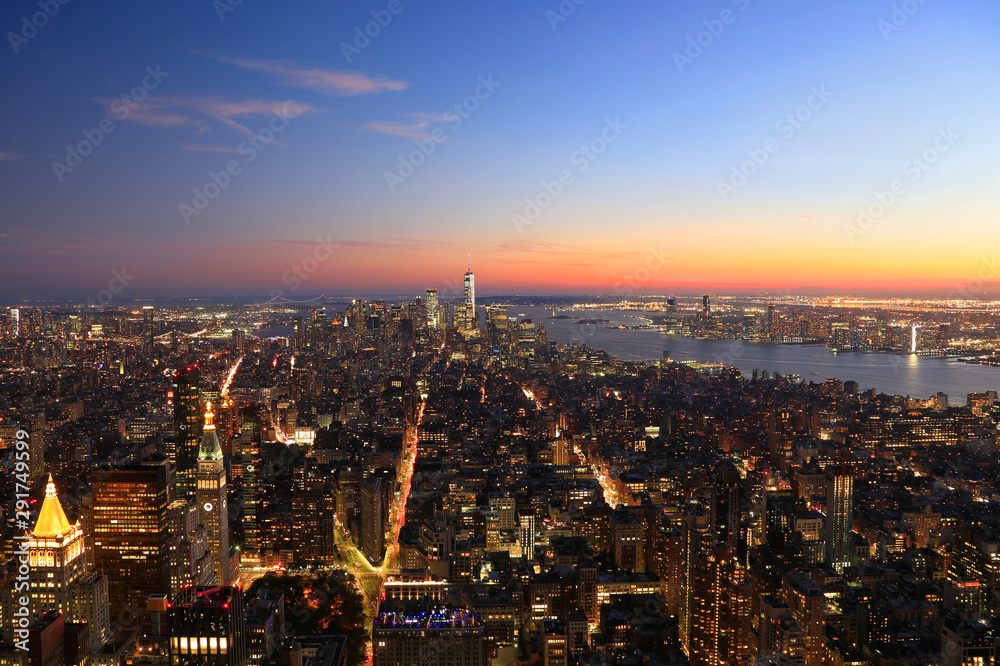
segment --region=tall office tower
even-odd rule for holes
[[[745,552],[747,544],[741,529],[741,503],[744,495],[742,480],[739,472],[732,462],[727,461],[718,468],[713,491],[713,527],[719,540],[728,546],[741,562],[745,562]]]
[[[388,520],[385,498],[387,494],[384,479],[373,477],[361,482],[359,489],[361,511],[360,512],[360,530],[359,548],[371,561],[378,562],[383,558],[385,547],[385,532]]]
[[[684,539],[681,531],[671,524],[665,524],[654,529],[652,541],[652,570],[660,577],[661,591],[667,616],[678,619],[680,615],[682,604],[683,589],[684,549]]]
[[[758,527],[754,542],[755,546],[748,554],[748,564],[759,594],[778,595],[781,589],[782,577],[786,572],[800,569],[805,565],[804,560],[809,543],[805,538],[799,543],[792,542],[795,530],[794,499],[793,493],[787,482],[780,485],[769,484],[760,494],[754,494],[758,500],[754,514],[761,516],[757,523]]]
[[[367,317],[366,306],[365,302],[360,299],[354,299],[348,307],[344,324],[345,326],[353,329],[357,332],[364,330],[364,323]]]
[[[169,549],[168,508],[172,500],[169,460],[154,464],[116,466],[109,470],[93,470],[91,478],[95,556],[95,569],[107,576],[111,616],[124,612],[135,614],[144,607],[148,595],[169,592]]]
[[[231,334],[231,348],[234,353],[242,355],[246,350],[246,332],[241,329],[234,329]]]
[[[374,300],[369,305],[369,317],[376,317],[384,321],[391,319],[391,315],[390,314],[391,308],[388,302],[384,300]],[[395,308],[400,306],[391,306]]]
[[[471,307],[471,312],[474,314],[476,310],[475,283],[474,273],[471,270],[471,256],[470,256],[468,269],[464,277],[464,296],[466,304]]]
[[[79,523],[71,526],[58,498],[53,480],[49,474],[45,497],[33,530],[29,534],[25,546],[28,552],[29,578],[29,603],[30,621],[37,621],[46,611],[55,610],[63,612],[69,622],[88,622],[91,626],[93,649],[97,649],[110,638],[107,578],[87,569],[84,535]]]
[[[710,294],[703,294],[702,299],[702,314],[701,312],[703,326],[707,325],[711,313],[710,310]]]
[[[536,341],[536,334],[535,323],[533,319],[521,319],[519,323],[518,334],[518,342],[521,344],[534,344]]]
[[[297,316],[293,318],[293,347],[297,349],[305,346],[306,336],[306,320],[301,316]]]
[[[535,510],[530,508],[518,511],[519,531],[519,542],[523,559],[532,559],[534,555],[535,531]]]
[[[438,328],[441,330],[447,330],[451,325],[451,305],[447,302],[439,302],[438,323]]]
[[[261,456],[261,441],[260,414],[256,409],[244,411],[240,434],[240,453],[243,463],[243,474],[240,481],[243,504],[244,547],[250,558],[257,558],[260,547],[260,509],[258,491]]]
[[[561,437],[552,443],[553,457],[553,464],[557,466],[565,466],[569,464],[570,457],[569,457],[572,441]]]
[[[509,496],[505,497],[490,497],[489,502],[490,508],[496,513],[497,527],[500,529],[514,529],[517,527],[516,510],[516,502],[514,498]]]
[[[19,337],[21,332],[20,327],[20,308],[11,308],[10,310],[12,326],[13,336],[15,337]]]
[[[206,530],[199,522],[199,514],[197,504],[194,500],[180,499],[173,501],[168,508],[169,531],[170,535],[170,594],[175,595],[185,586],[211,584],[215,578],[213,555],[209,549]]]
[[[461,302],[454,305],[454,328],[463,331],[468,329],[469,316],[467,315],[469,308],[465,302]]]
[[[44,455],[45,451],[45,433],[44,429],[29,425],[27,429],[29,433],[28,441],[30,457],[29,460],[29,476],[32,481],[39,480],[45,475],[46,467]]]
[[[612,541],[611,552],[617,567],[637,572],[644,572],[646,563],[645,542],[645,528],[641,520],[631,515],[616,515],[613,520],[611,537]]]
[[[765,489],[765,542],[769,547],[781,548],[791,541],[794,530],[793,522],[795,501],[791,487],[787,485],[781,486],[769,487]]]
[[[176,493],[178,497],[184,498],[193,493],[193,475],[195,474],[198,448],[202,433],[201,396],[199,386],[200,372],[196,364],[179,370],[174,376],[170,398],[168,402],[172,403],[173,410],[175,447],[172,458],[175,464],[176,478]]]
[[[484,626],[480,616],[464,609],[438,604],[391,600],[383,603],[374,622],[372,639],[374,666],[394,666],[398,664],[426,664],[436,666],[455,666],[478,665],[484,663]]]
[[[691,579],[690,630],[690,645],[688,657],[692,666],[715,666],[743,664],[752,662],[750,620],[752,605],[752,587],[745,570],[736,559],[731,549],[722,544],[717,544],[705,553],[695,558]]]
[[[849,465],[833,465],[826,468],[826,560],[838,573],[842,573],[844,569],[852,564],[853,479],[853,471]]]
[[[508,315],[506,307],[498,306],[487,306],[487,321],[489,325],[498,330],[502,331],[506,331],[508,327]]]
[[[313,459],[302,459],[295,461],[292,482],[292,504],[293,524],[297,537],[295,545],[296,561],[310,564],[317,561],[326,565],[333,565],[337,556],[335,525],[336,514],[335,487],[332,482],[325,479],[318,469]]]
[[[825,663],[823,657],[826,639],[824,615],[827,601],[823,590],[806,572],[790,572],[784,576],[782,587],[783,600],[790,610],[793,618],[798,624],[803,634],[805,660],[802,666],[821,666]]]
[[[427,326],[431,328],[438,328],[438,311],[439,305],[437,289],[433,288],[426,288],[426,312]]]
[[[145,350],[148,353],[152,352],[154,347],[154,310],[153,306],[143,306],[142,310],[144,320],[143,324],[144,328]]]
[[[679,330],[677,314],[677,302],[676,298],[669,298],[667,301],[667,307],[666,328],[667,332],[675,332]]]
[[[223,463],[223,455],[217,435],[211,403],[207,403],[203,431],[203,436],[198,455],[198,464],[196,482],[196,494],[200,522],[205,527],[209,548],[213,556],[217,584],[230,586],[236,579],[236,572],[233,571],[229,529],[226,473]]]
[[[715,543],[710,512],[691,506],[683,518],[682,524],[682,535],[683,561],[681,565],[681,589],[679,623],[679,636],[683,650],[690,655],[692,647],[692,618],[696,617],[693,611],[693,582],[696,576],[695,566],[700,561],[700,557]]]
[[[207,586],[186,588],[173,602],[168,609],[170,663],[174,666],[245,666],[247,658],[243,592],[239,586]]]

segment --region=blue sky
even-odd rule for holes
[[[653,290],[732,287],[950,285],[973,275],[996,241],[1000,91],[1000,5],[985,0],[815,3],[751,0],[690,3],[585,1],[564,17],[557,2],[464,3],[400,0],[387,25],[348,61],[343,47],[390,2],[282,3],[245,0],[219,17],[218,4],[205,0],[156,5],[70,1],[24,42],[15,37],[40,4],[16,0],[1,9],[4,104],[0,138],[0,234],[0,298],[85,297],[103,288],[116,268],[135,276],[120,296],[263,294],[290,287],[285,275],[313,253],[319,237],[339,246],[300,281],[301,294],[385,289],[403,293],[456,279],[471,251],[482,291],[610,291],[665,247],[673,257],[641,286]],[[848,229],[896,179],[906,188],[869,228]],[[184,210],[231,160],[239,169],[203,210],[185,216]],[[769,138],[778,149],[724,197],[719,190]],[[435,150],[391,188],[386,177],[413,153],[421,136]],[[71,172],[55,166],[86,133],[103,139]],[[806,105],[817,88],[829,93],[788,136],[776,123]],[[567,171],[573,179],[525,225],[529,202],[546,203],[545,186]],[[598,141],[609,121],[622,129],[599,155],[580,161],[580,147]],[[281,108],[295,114],[261,150],[249,150]],[[930,149],[935,160],[915,181],[904,172],[907,160]],[[144,78],[151,84],[125,118],[111,101],[130,96]],[[448,112],[469,98],[475,103],[460,123]],[[943,150],[935,138],[948,129],[956,139]],[[166,73],[157,83],[146,68]],[[695,56],[678,67],[678,53]]]

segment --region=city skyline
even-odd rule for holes
[[[562,2],[526,7],[423,6],[402,0],[347,8],[267,8],[224,1],[180,13],[113,2],[106,17],[69,3],[34,26],[35,3],[10,4],[0,15],[10,46],[2,81],[12,95],[0,144],[0,170],[10,193],[0,205],[1,298],[88,298],[121,274],[130,276],[121,296],[255,296],[291,286],[282,276],[317,252],[325,257],[299,286],[303,292],[355,291],[407,293],[450,278],[470,251],[476,258],[483,293],[606,293],[655,258],[659,266],[641,286],[649,291],[948,289],[985,275],[985,293],[995,293],[996,150],[1000,135],[991,121],[1000,99],[990,77],[1000,60],[996,6],[980,0],[954,3],[880,2],[854,7],[737,1],[677,9],[642,2],[626,11],[593,3]],[[156,24],[156,37],[135,26]]]
[[[812,4],[794,0],[439,2],[380,0],[332,3],[10,0],[0,7],[0,109],[0,601],[0,666],[987,666],[1000,666],[1000,162],[1000,4],[995,0],[873,0]]]

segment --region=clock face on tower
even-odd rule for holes
[[[212,503],[208,502],[207,502],[203,505],[204,511],[208,512],[212,511],[213,507]]]

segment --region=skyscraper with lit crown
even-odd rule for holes
[[[217,583],[221,585],[230,585],[236,577],[231,565],[229,533],[226,471],[223,465],[223,454],[217,435],[211,403],[207,403],[201,444],[198,455],[196,482],[196,493],[200,522],[205,528],[208,536],[209,548],[213,555]]]
[[[79,523],[70,524],[57,494],[53,478],[49,474],[44,500],[33,530],[29,535],[27,546],[30,570],[29,579],[31,621],[38,620],[46,611],[61,610],[70,622],[87,622],[90,626],[91,648],[96,649],[110,638],[110,622],[107,578],[87,569],[84,535]]]

